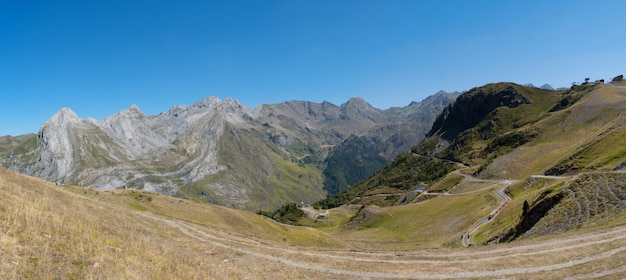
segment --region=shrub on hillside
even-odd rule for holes
[[[277,210],[273,212],[261,210],[257,213],[260,215],[266,216],[277,221],[282,223],[295,225],[299,225],[298,220],[306,215],[306,213],[300,209],[296,203],[290,203],[284,205]]]

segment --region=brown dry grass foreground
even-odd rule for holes
[[[377,279],[402,278],[425,279],[468,278],[511,278],[574,279],[595,278],[618,279],[626,277],[626,226],[622,222],[588,231],[576,231],[501,245],[458,249],[445,248],[404,251],[381,251],[355,250],[351,244],[318,230],[280,225],[252,213],[178,199],[157,194],[135,191],[100,192],[75,186],[58,187],[53,184],[0,169],[0,279],[289,279]]]

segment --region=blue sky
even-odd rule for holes
[[[54,1],[1,0],[0,8],[0,135],[15,135],[34,132],[61,107],[69,107],[81,117],[93,117],[100,120],[136,103],[146,114],[157,114],[179,104],[189,105],[208,96],[231,97],[252,108],[262,103],[270,104],[290,100],[328,101],[339,105],[354,96],[362,97],[375,107],[406,106],[412,101],[419,101],[439,90],[462,91],[491,82],[508,81],[524,84],[568,86],[585,78],[608,79],[626,72],[625,1],[417,1],[383,0],[333,1],[266,0],[248,1],[136,1],[130,0]]]

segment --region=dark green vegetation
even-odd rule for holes
[[[262,210],[258,212],[258,214],[271,218],[279,222],[287,224],[295,225],[299,225],[298,221],[306,215],[298,206],[296,203],[290,203],[284,205],[280,208],[273,212],[266,211]]]
[[[346,189],[347,187],[355,185],[386,165],[387,159],[381,155],[380,150],[382,152],[384,143],[375,138],[362,136],[351,136],[335,148],[325,160],[324,177],[324,188],[330,197]]]
[[[348,203],[362,203],[362,200],[367,197],[381,195],[387,195],[382,202],[374,201],[366,204],[374,204],[384,206],[392,205],[401,198],[405,197],[407,193],[422,184],[430,184],[444,176],[454,169],[454,164],[433,158],[420,156],[409,152],[401,153],[392,163],[362,182],[349,189],[315,203],[314,207],[327,209],[336,207]]]

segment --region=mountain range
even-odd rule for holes
[[[63,108],[43,124],[38,134],[0,137],[0,162],[5,168],[63,184],[77,184],[100,190],[127,188],[140,189],[249,210],[274,209],[287,202],[300,201],[313,202],[346,189],[371,175],[400,153],[407,150],[423,138],[441,110],[460,94],[441,91],[420,102],[414,102],[404,107],[394,107],[384,110],[375,108],[359,97],[338,106],[327,102],[290,101],[278,104],[262,105],[253,109],[247,108],[235,100],[210,97],[189,106],[180,105],[158,115],[146,115],[135,105],[102,120],[79,118],[70,108]]]
[[[472,88],[449,103],[441,94],[428,99],[438,101],[425,108],[442,106],[422,135],[426,137],[407,149],[393,144],[410,130],[399,125],[408,118],[420,119],[420,113],[406,112],[407,108],[425,106],[427,100],[402,108],[374,109],[358,98],[339,106],[299,101],[247,109],[233,100],[205,99],[190,107],[178,106],[158,116],[147,116],[134,106],[102,121],[79,118],[68,109],[60,110],[37,134],[0,138],[4,166],[53,177],[60,184],[0,169],[0,275],[4,278],[96,278],[100,279],[149,278],[185,279],[246,278],[274,279],[278,274],[296,278],[388,279],[527,278],[554,279],[625,278],[626,272],[626,84],[620,75],[609,83],[587,82],[564,89],[537,88],[502,82]],[[293,203],[297,197],[277,201],[289,202],[273,212],[259,210],[259,215],[232,206],[250,210],[279,195],[290,197],[290,192],[318,192],[323,199],[310,205]],[[66,183],[91,177],[118,178],[111,190],[96,190]],[[224,186],[223,191],[249,193],[261,189],[268,192],[257,197],[239,195],[257,203],[235,205],[212,191]],[[361,180],[358,165],[382,164],[381,168]],[[333,175],[337,182],[359,181],[347,188],[323,189]],[[292,185],[307,181],[319,184],[307,190]],[[196,174],[207,174],[202,180],[185,185]],[[232,207],[212,205],[212,199]],[[390,162],[383,164],[383,158],[392,154]],[[122,184],[138,189],[119,189]],[[269,181],[270,188],[259,188]]]

